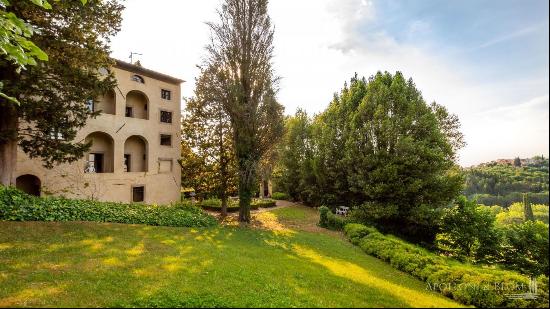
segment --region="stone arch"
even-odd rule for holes
[[[112,173],[114,170],[114,140],[109,134],[101,131],[96,131],[87,135],[84,141],[92,143],[90,150],[85,155],[86,164],[84,168],[86,173]]]
[[[149,100],[147,96],[143,92],[136,90],[132,90],[127,93],[126,98],[126,105],[125,116],[127,117],[143,119],[149,119],[149,114],[148,110]]]
[[[16,188],[30,195],[40,196],[41,188],[41,183],[40,179],[36,176],[31,174],[23,174],[25,175],[21,175],[16,178]]]
[[[95,110],[100,111],[105,114],[110,114],[115,115],[116,113],[116,97],[115,90],[111,89],[98,99],[97,108],[96,106]]]
[[[146,139],[142,136],[138,135],[132,135],[127,138],[124,144],[124,170],[127,172],[148,172],[148,143]]]

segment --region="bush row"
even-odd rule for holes
[[[274,199],[270,199],[269,198],[265,199],[254,199],[251,204],[251,206],[253,206],[263,208],[269,208],[274,207],[276,206],[276,202]]]
[[[214,198],[211,198],[203,200],[197,204],[202,208],[207,210],[216,211],[220,211],[221,209],[221,199]],[[235,201],[230,199],[229,201],[228,199],[227,211],[230,212],[235,212],[239,210],[239,208],[238,201]]]
[[[373,228],[358,224],[349,224],[345,226],[344,233],[352,243],[357,245],[365,252],[390,263],[393,267],[410,274],[426,282],[428,289],[439,292],[448,297],[467,305],[473,305],[477,307],[548,307],[548,277],[542,276],[537,279],[538,291],[536,299],[514,299],[507,294],[520,294],[529,292],[530,279],[515,272],[486,268],[460,263],[449,258],[437,255],[417,246],[413,245],[391,235],[384,235]]]
[[[205,213],[199,208],[183,203],[168,205],[147,205],[138,203],[130,204],[110,202],[102,202],[91,200],[76,200],[59,197],[37,197],[28,195],[12,187],[0,186],[0,220],[17,221],[87,221],[153,225],[158,226],[191,227],[201,227],[214,226],[217,222],[215,218]]]
[[[320,217],[319,226],[333,230],[342,230],[348,222],[348,218],[334,214],[329,208],[325,206],[321,206],[319,209]]]
[[[221,200],[216,198],[212,198],[208,199],[205,199],[198,204],[204,209],[215,211],[221,211]],[[276,201],[272,199],[253,199],[251,203],[251,209],[254,210],[261,208],[268,208],[276,206]],[[227,207],[228,212],[234,212],[239,210],[239,205],[238,201],[234,200],[229,200],[228,203],[228,209]]]
[[[275,192],[272,194],[272,198],[276,200],[288,200],[289,198],[288,194],[281,192]]]

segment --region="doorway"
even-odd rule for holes
[[[41,183],[39,178],[33,175],[27,174],[26,175],[22,175],[16,178],[16,188],[30,195],[39,196],[40,196],[41,188]]]

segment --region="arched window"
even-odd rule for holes
[[[97,100],[97,102],[93,107],[95,112],[96,111],[100,111],[104,114],[112,114],[112,115],[116,114],[116,98],[115,91],[113,90],[109,90]]]
[[[147,149],[147,141],[141,136],[136,135],[132,135],[126,139],[124,146],[124,172],[148,172],[147,160],[148,162]]]
[[[142,92],[135,90],[131,90],[133,91],[128,92],[126,96],[126,105],[125,116],[127,117],[144,119],[148,119],[148,99],[146,95]]]
[[[84,169],[86,173],[112,173],[114,170],[114,140],[109,134],[97,131],[88,135],[84,141],[92,143],[90,150],[85,155],[85,164]]]
[[[134,74],[133,76],[132,74],[131,80],[136,82],[143,83],[144,83],[144,78],[136,74]]]
[[[20,190],[26,193],[31,195],[40,196],[41,186],[41,182],[39,178],[34,175],[26,174],[20,176],[16,178],[16,187]]]

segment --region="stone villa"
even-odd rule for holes
[[[91,99],[87,104],[89,109],[96,111],[101,110],[102,114],[94,119],[89,119],[85,127],[79,131],[75,141],[92,141],[91,148],[80,161],[70,164],[62,164],[50,170],[43,167],[40,159],[30,159],[23,151],[19,150],[16,170],[16,186],[26,192],[37,195],[50,194],[76,198],[91,198],[103,201],[134,202],[165,204],[180,199],[181,170],[177,161],[180,156],[180,85],[183,80],[146,69],[140,66],[117,60],[113,70],[118,83],[117,87],[94,103]]]

